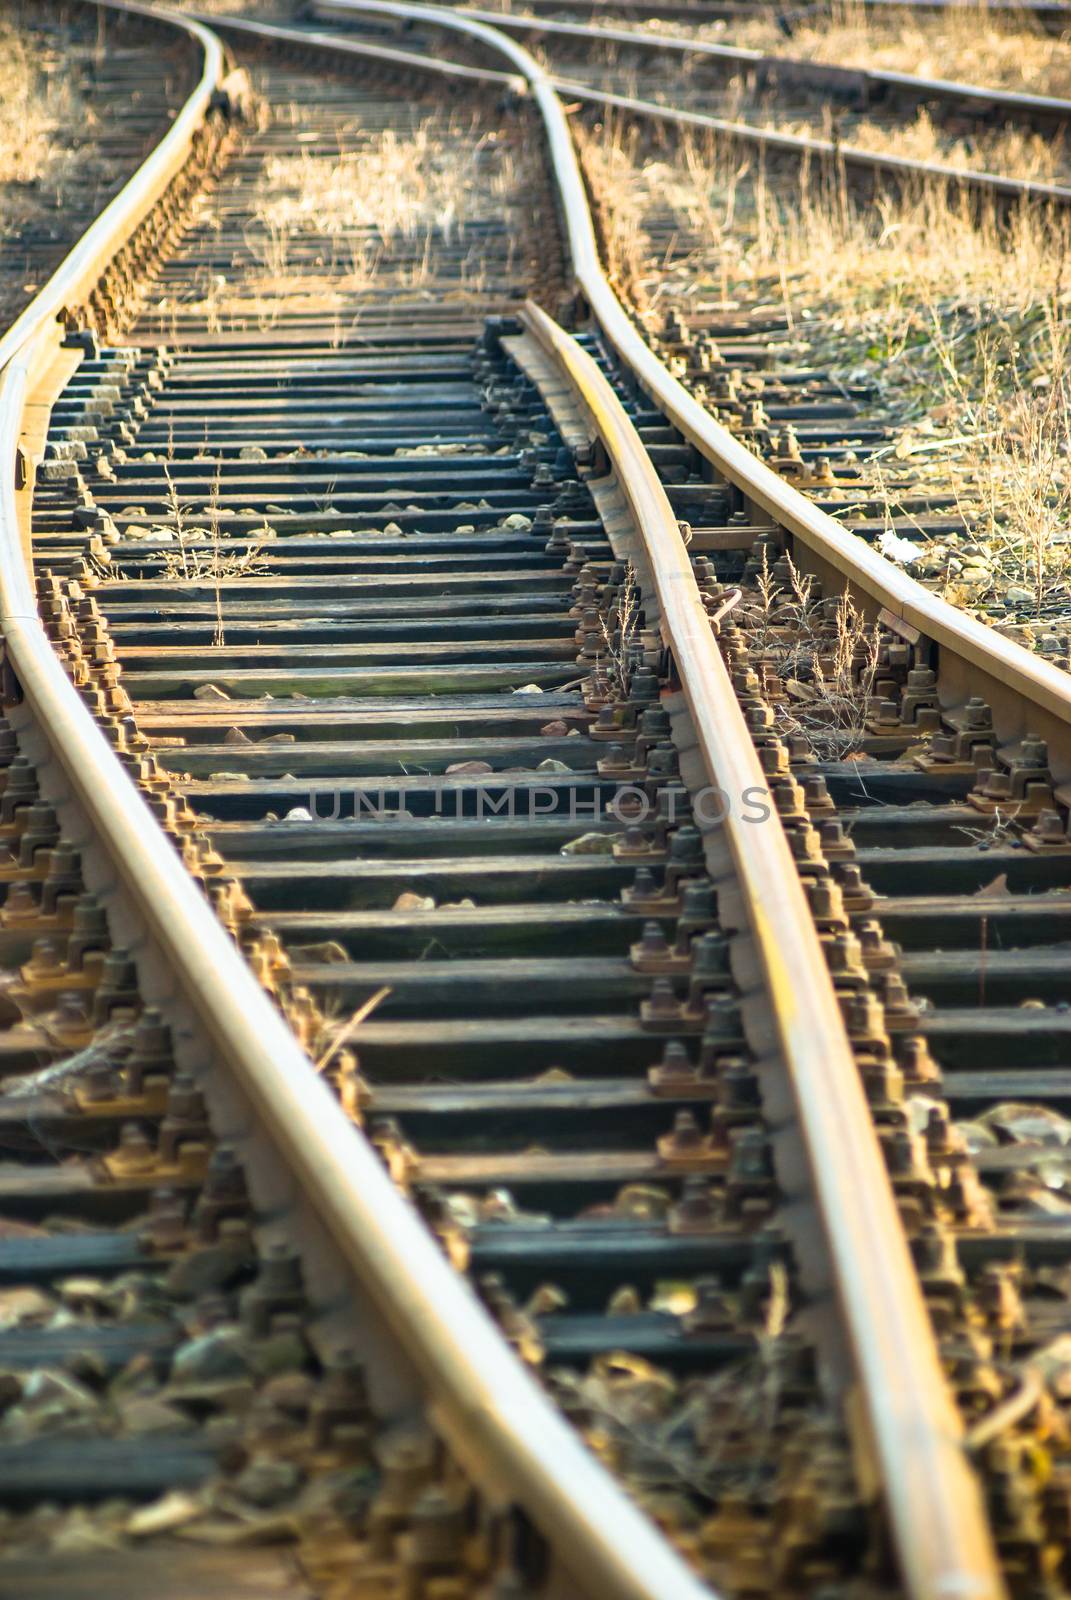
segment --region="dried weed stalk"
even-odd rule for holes
[[[715,1502],[729,1490],[753,1490],[777,1468],[777,1437],[785,1388],[785,1333],[791,1310],[787,1274],[781,1263],[772,1265],[756,1357],[731,1365],[715,1376],[678,1388],[668,1375],[639,1358],[620,1353],[600,1359],[585,1376],[557,1369],[553,1375],[555,1389],[567,1402],[571,1415],[581,1416],[589,1440],[643,1498],[681,1491]],[[739,1450],[739,1441],[747,1439],[747,1450]]]
[[[592,672],[592,679],[597,692],[618,699],[627,698],[631,668],[630,654],[639,627],[640,609],[635,570],[631,562],[626,565],[625,575],[617,598],[599,622],[603,645]]]
[[[204,509],[207,526],[191,523],[192,504],[181,502],[170,468],[170,462],[165,460],[163,469],[168,488],[168,506],[177,549],[166,551],[163,558],[163,574],[169,580],[212,585],[214,595],[215,625],[212,643],[213,649],[225,646],[222,584],[260,575],[269,570],[260,559],[265,540],[274,536],[266,521],[261,539],[223,541],[220,524],[221,465],[217,464],[210,495]]]
[[[787,585],[778,580],[769,569],[764,550],[753,598],[747,598],[737,615],[752,644],[774,681],[785,686],[786,696],[774,702],[781,734],[803,736],[811,752],[821,760],[842,759],[859,751],[864,744],[878,662],[878,632],[868,623],[847,593],[827,602],[815,596],[813,578],[800,573],[787,556]]]

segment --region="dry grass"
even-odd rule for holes
[[[592,1448],[657,1520],[679,1535],[732,1493],[768,1493],[791,1457],[784,1452],[786,1433],[823,1426],[818,1409],[806,1415],[793,1411],[791,1365],[792,1296],[785,1268],[773,1265],[761,1325],[755,1328],[757,1352],[714,1375],[678,1382],[671,1374],[624,1350],[598,1357],[584,1373],[553,1367],[547,1374],[551,1392],[562,1402]],[[688,1318],[699,1302],[693,1285],[661,1284],[651,1302],[653,1308],[671,1300],[675,1314]],[[700,1545],[696,1553],[705,1576],[716,1579],[717,1552]],[[789,1476],[807,1471],[807,1453],[803,1451],[787,1469]],[[726,1294],[726,1326],[739,1313]]]
[[[59,203],[75,178],[76,158],[61,136],[69,136],[82,125],[88,113],[71,75],[61,70],[52,52],[37,38],[4,19],[0,19],[0,237],[11,236],[42,201],[51,208]]]
[[[625,25],[655,34],[692,35],[714,42],[821,63],[908,72],[931,78],[949,78],[1015,91],[1071,98],[1071,38],[1047,33],[1028,13],[1003,15],[992,11],[984,0],[951,9],[933,18],[906,9],[871,12],[852,0],[835,0],[828,15],[784,33],[773,7],[751,19],[717,20],[693,29],[675,19],[650,18],[645,22],[630,21]],[[501,0],[487,0],[491,8],[523,13],[524,7]],[[608,23],[620,27],[622,19],[614,17]]]
[[[685,139],[649,157],[634,134],[612,126],[599,135],[581,134],[584,161],[604,205],[611,263],[653,330],[671,305],[686,313],[720,308],[783,315],[788,335],[772,342],[789,365],[817,364],[842,386],[869,384],[876,392],[876,415],[899,425],[897,437],[868,462],[863,489],[893,512],[908,487],[948,496],[967,522],[967,535],[920,543],[914,574],[990,620],[1007,621],[1007,602],[1021,621],[1064,627],[1071,618],[1067,519],[1071,508],[1071,400],[1065,362],[1071,319],[1071,222],[1038,206],[999,222],[944,186],[927,185],[862,204],[852,196],[842,172],[814,169],[773,182],[753,154],[722,144]],[[846,489],[824,497],[843,500],[847,514],[856,495]],[[667,251],[667,210],[677,227]],[[647,229],[658,218],[657,241]]]
[[[930,349],[938,364],[942,402],[923,411],[922,422],[939,415],[944,432],[922,440],[935,446],[923,472],[927,480],[946,483],[973,536],[970,550],[931,542],[921,560],[924,570],[945,564],[939,583],[945,596],[964,606],[1002,594],[1002,579],[1011,578],[1024,590],[1017,604],[1038,618],[1067,614],[1071,565],[1071,385],[1066,362],[1070,326],[1063,298],[1052,297],[1013,321],[997,321],[971,336],[960,353],[947,327],[935,317]],[[900,449],[916,448],[908,431]]]
[[[639,604],[640,599],[634,566],[629,562],[616,598],[600,621],[603,646],[593,667],[591,681],[594,693],[620,699],[627,697],[631,673],[630,652],[637,636],[640,615]]]
[[[841,131],[828,116],[819,132],[839,139],[842,144],[863,150],[888,154],[912,161],[940,164],[961,171],[986,171],[1041,182],[1067,181],[1069,165],[1065,139],[1012,128],[982,128],[968,136],[950,136],[933,122],[925,108],[921,108],[912,121],[893,127],[882,121],[855,119]],[[815,134],[814,123],[797,123],[776,118],[762,118],[763,125],[792,133]]]
[[[772,17],[706,28],[702,32],[725,42],[826,63],[910,72],[929,77],[948,77],[1013,90],[1071,98],[1071,41],[1045,33],[1027,14],[1006,17],[992,12],[984,3],[950,10],[934,20],[908,11],[876,14],[849,2],[834,5],[830,19],[802,26],[786,37]]]
[[[11,322],[135,164],[134,152],[123,153],[122,141],[101,136],[118,133],[127,109],[115,100],[108,77],[97,72],[97,63],[111,36],[110,24],[102,24],[91,8],[55,12],[26,0],[8,0],[0,20],[0,329]],[[154,108],[163,132],[166,110],[162,102]],[[126,41],[123,48],[135,53],[142,47]]]
[[[531,252],[531,218],[524,215],[532,173],[517,139],[463,114],[422,113],[421,105],[399,106],[396,126],[373,131],[342,114],[333,125],[318,106],[295,104],[276,112],[277,121],[294,130],[297,154],[266,154],[252,216],[243,229],[244,251],[235,255],[229,269],[205,269],[186,299],[162,298],[153,308],[162,335],[180,338],[185,318],[202,318],[209,332],[271,327],[287,312],[318,314],[333,325],[332,343],[338,348],[355,337],[366,304],[378,304],[388,292],[399,301],[452,300],[461,308],[486,295],[488,279],[513,275],[515,259]],[[196,217],[197,228],[210,232],[222,226],[219,197],[208,197]]]
[[[258,215],[277,244],[293,234],[310,233],[333,235],[362,231],[373,232],[384,245],[396,237],[411,240],[433,228],[447,241],[463,232],[467,223],[490,215],[514,185],[509,162],[488,174],[482,157],[487,140],[476,136],[464,146],[464,160],[428,118],[407,137],[390,128],[370,138],[362,148],[344,153],[307,150],[297,156],[271,158],[263,171],[266,197]]]
[[[262,537],[223,541],[220,524],[221,467],[217,464],[211,492],[204,507],[203,522],[191,524],[190,518],[194,508],[181,500],[170,469],[170,461],[165,461],[163,470],[168,487],[169,526],[147,530],[147,538],[163,536],[174,541],[176,548],[166,551],[163,558],[163,576],[173,582],[190,582],[212,586],[214,600],[215,620],[212,648],[224,648],[226,641],[222,586],[240,579],[262,575],[270,569],[259,559],[265,542],[275,536],[265,519]]]
[[[770,669],[778,731],[783,735],[801,735],[819,760],[842,760],[862,749],[878,665],[879,636],[846,593],[827,603],[816,595],[813,576],[800,573],[786,556],[787,574],[779,580],[768,567],[764,552],[761,572],[737,614],[737,621],[748,637],[758,660]],[[788,698],[780,698],[782,684],[787,687]]]

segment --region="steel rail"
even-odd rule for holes
[[[749,47],[603,24],[585,24],[516,13],[495,12],[465,5],[459,8],[465,15],[509,32],[552,34],[595,42],[606,41],[631,47],[708,58],[741,67],[763,67],[771,77],[804,78],[842,84],[845,90],[857,92],[871,86],[907,90],[927,99],[937,98],[971,102],[984,107],[1071,121],[1071,100],[997,88],[948,79],[927,79],[910,73],[859,66],[844,66],[785,55],[771,55]],[[311,12],[318,17],[344,11],[331,0],[312,0]]]
[[[716,117],[682,108],[599,89],[578,81],[556,76],[553,81],[559,92],[575,99],[626,110],[638,115],[703,129],[744,144],[797,157],[816,156],[828,161],[842,161],[846,166],[905,179],[944,182],[978,194],[1018,203],[1037,202],[1063,206],[1071,203],[1071,187],[934,162],[923,162],[885,152],[869,150],[808,135],[796,135]]]
[[[445,77],[463,80],[497,83],[517,94],[527,93],[527,82],[522,74],[501,72],[496,70],[443,59],[436,63],[436,71]],[[215,25],[225,31],[281,41],[293,45],[296,36],[294,30],[266,23],[250,21],[237,17],[226,16],[212,19]],[[311,47],[359,55],[364,53],[359,43],[342,39],[337,36],[303,29],[300,38]],[[377,45],[377,59],[409,68],[426,68],[428,59],[420,54],[384,45]]]
[[[721,474],[745,493],[750,501],[801,542],[829,573],[868,599],[874,608],[900,620],[937,646],[945,673],[943,704],[953,707],[978,694],[991,703],[998,740],[1009,745],[1029,733],[1047,738],[1053,774],[1059,784],[1071,781],[1071,681],[1066,673],[943,601],[876,552],[774,472],[707,412],[667,370],[631,326],[612,313],[610,323],[602,322],[609,338],[675,427]],[[624,97],[593,94],[580,85],[560,85],[568,93],[615,104],[668,120],[713,121],[646,102],[630,102]],[[995,179],[1004,186],[1016,181]],[[1060,193],[1071,200],[1071,189]],[[884,157],[886,165],[898,158]]]
[[[831,580],[851,586],[874,612],[883,612],[930,640],[937,649],[942,704],[955,708],[975,694],[991,702],[998,741],[1009,745],[1029,732],[1048,739],[1054,777],[1058,783],[1071,782],[1071,681],[1065,673],[943,601],[869,547],[760,460],[699,403],[652,352],[623,309],[602,271],[582,181],[554,82],[522,47],[487,24],[468,20],[464,13],[386,0],[333,0],[340,10],[389,12],[429,21],[498,47],[522,72],[527,64],[533,93],[543,115],[555,167],[559,174],[575,276],[611,345],[673,425],[725,479],[737,487],[753,507],[791,534]],[[422,58],[423,70],[435,71],[436,62]]]
[[[220,41],[195,20],[109,0],[110,9],[154,16],[186,29],[206,52],[201,81],[160,146],[64,261],[33,304],[34,319],[20,318],[22,341],[0,372],[0,615],[4,657],[72,797],[200,1027],[244,1092],[366,1296],[370,1296],[428,1395],[430,1414],[449,1447],[496,1505],[518,1504],[540,1530],[576,1592],[597,1600],[711,1600],[711,1593],[597,1461],[507,1345],[490,1317],[391,1180],[374,1150],[345,1114],[195,885],[63,669],[42,624],[21,539],[14,467],[24,413],[45,350],[57,334],[56,313],[91,286],[165,185],[164,170],[176,170],[223,77]]]
[[[640,13],[645,17],[684,19],[704,24],[724,16],[728,10],[735,21],[748,14],[761,15],[763,8],[752,4],[699,3],[695,0],[628,0],[524,0],[528,6],[544,6],[548,9],[586,9],[593,14]],[[1071,7],[1062,0],[986,0],[986,12],[1000,16],[1049,18],[1071,22]],[[977,0],[859,0],[864,10],[914,11],[935,13],[964,11],[976,16],[978,9]],[[778,9],[778,16],[790,28],[798,21],[828,18],[831,8],[827,0],[802,0],[795,5]]]
[[[977,1479],[965,1455],[961,1421],[950,1399],[931,1325],[832,985],[794,867],[773,828],[759,840],[734,839],[750,898],[745,911],[766,993],[773,1003],[770,1020],[796,1102],[816,1200],[834,1264],[836,1285],[902,1571],[913,1600],[1002,1596],[1004,1589]],[[696,423],[691,432],[700,438],[710,420],[646,347],[604,276],[575,147],[554,83],[526,49],[484,22],[405,0],[347,0],[343,10],[433,22],[500,51],[527,79],[543,120],[576,280],[609,340],[659,403],[667,396]],[[739,795],[752,779],[751,757],[717,740],[717,726],[729,709],[716,687],[716,652],[687,557],[660,537],[653,560],[673,637],[685,653],[680,665],[707,756],[721,788]],[[624,449],[621,420],[585,365],[536,316],[533,320],[586,393],[601,436]],[[623,458],[623,484],[639,524],[651,537],[664,512],[650,461],[632,449]],[[754,469],[764,473],[779,497],[788,487],[725,433],[736,481],[751,486]]]
[[[767,996],[782,1058],[790,1071],[820,1213],[835,1263],[842,1304],[853,1335],[853,1351],[883,1468],[920,1480],[886,1485],[908,1588],[913,1595],[996,1594],[1001,1588],[984,1521],[978,1486],[965,1463],[961,1426],[933,1349],[933,1334],[858,1074],[800,878],[782,828],[750,826],[730,804],[720,827],[742,895],[758,970],[747,957],[733,968],[748,973],[743,985]],[[671,503],[621,403],[591,357],[531,303],[525,319],[572,389],[581,396],[593,428],[602,440],[642,538],[665,642],[674,660],[709,785],[734,797],[767,785],[701,598]],[[711,874],[724,870],[713,852],[709,855]],[[935,1488],[943,1491],[940,1504],[925,1503]]]
[[[1004,1587],[977,1479],[965,1454],[962,1424],[951,1401],[930,1323],[831,981],[796,873],[772,828],[761,842],[771,855],[735,835],[749,898],[745,911],[771,1012],[769,1020],[788,1074],[866,1419],[904,1580],[914,1600],[1003,1596]],[[673,421],[688,420],[690,437],[705,438],[711,420],[664,368],[636,332],[603,273],[575,148],[553,80],[522,46],[487,24],[408,0],[344,0],[342,10],[433,22],[498,51],[525,75],[542,116],[576,281],[608,339],[659,404],[673,402]],[[569,344],[554,339],[544,319],[532,320],[583,389],[601,436],[622,451],[622,484],[645,538],[657,539],[652,560],[674,639],[684,653],[681,672],[718,786],[739,794],[753,779],[748,753],[717,740],[718,721],[730,713],[719,692],[709,623],[684,553],[654,533],[665,513],[650,462],[627,448],[621,417]],[[807,521],[813,507],[719,429],[703,453],[724,457],[729,476],[752,492],[756,470],[774,504],[782,498]]]
[[[1071,204],[1071,187],[937,162],[925,162],[804,134],[793,134],[606,90],[552,71],[551,78],[560,95],[708,131],[740,143],[798,158],[813,156],[825,161],[843,161],[846,167],[903,178],[942,182],[1008,202],[1039,202],[1062,206]],[[807,64],[738,48],[651,37],[639,32],[563,23],[541,23],[538,19],[510,17],[499,20],[493,12],[465,9],[461,14],[487,24],[526,32],[554,32],[598,40],[605,38],[649,48],[680,48],[685,52],[737,59],[743,64],[795,65],[799,69]],[[976,96],[985,104],[1001,101],[1001,93],[959,83],[931,82],[903,74],[823,67],[821,71],[859,80],[916,86],[920,95],[954,90],[958,99]],[[1071,103],[1037,96],[1005,96],[1007,100],[1030,101],[1035,112],[1042,108],[1071,121]],[[344,16],[349,10],[347,0],[317,0],[316,14]]]
[[[222,41],[200,22],[129,0],[82,0],[102,11],[143,17],[156,23],[171,22],[184,29],[200,47],[204,58],[198,80],[164,137],[71,249],[49,279],[0,338],[0,372],[33,333],[80,304],[101,277],[101,263],[110,260],[129,239],[189,157],[191,146],[225,77]]]

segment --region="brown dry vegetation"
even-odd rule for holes
[[[861,5],[841,0],[831,8],[830,19],[799,27],[788,39],[770,18],[705,28],[704,33],[728,43],[840,65],[856,65],[915,73],[927,77],[954,77],[968,82],[1059,97],[1071,97],[1071,40],[1046,33],[1025,11],[1021,16],[996,14],[983,3],[946,11],[937,20],[910,11],[871,14]]]
[[[34,0],[8,0],[0,16],[0,329],[6,328],[135,166],[135,152],[124,157],[107,137],[129,111],[121,95],[134,94],[156,109],[161,133],[166,125],[163,93],[173,94],[185,78],[187,51],[170,51],[162,61],[158,41],[144,47],[151,52],[152,74],[144,89],[133,84],[127,71],[131,53],[142,49],[139,33],[112,19],[100,21],[91,8],[64,11]],[[116,41],[121,47],[118,67],[110,48]]]
[[[397,234],[409,240],[428,228],[438,229],[445,239],[464,230],[467,223],[494,214],[514,185],[515,175],[508,160],[488,172],[482,160],[487,138],[475,139],[463,147],[465,159],[459,162],[457,146],[448,144],[429,118],[404,137],[389,129],[370,137],[361,150],[342,154],[307,151],[296,157],[275,157],[266,164],[264,179],[265,195],[259,214],[266,228],[280,234],[322,233],[341,234],[357,230],[373,231],[384,244]]]
[[[638,28],[653,34],[688,34],[714,42],[830,64],[909,72],[927,77],[950,78],[1016,91],[1071,98],[1071,36],[1047,33],[1025,10],[1021,15],[995,13],[983,2],[964,4],[935,18],[906,9],[871,12],[852,0],[835,0],[827,16],[797,26],[789,36],[782,31],[773,7],[751,19],[717,20],[694,29],[676,19],[624,20],[620,15],[608,17],[608,25]],[[483,8],[524,14],[523,0],[482,0]]]
[[[6,18],[0,18],[0,240],[13,238],[20,226],[42,206],[55,207],[75,180],[76,162],[67,140],[87,114],[73,74],[65,71],[56,52]]]
[[[909,121],[892,127],[886,122],[857,117],[847,126],[836,126],[827,114],[822,132],[855,148],[894,155],[917,162],[942,164],[960,171],[986,171],[1041,182],[1066,183],[1071,176],[1071,162],[1064,138],[1011,128],[981,128],[969,135],[951,135],[934,123],[924,107]],[[763,118],[761,124],[787,132],[803,134],[815,132],[813,123],[804,124],[777,118]]]
[[[241,243],[229,260],[199,270],[182,295],[165,295],[150,305],[162,338],[178,338],[186,317],[203,318],[210,332],[272,326],[289,311],[328,315],[338,345],[355,336],[361,317],[389,294],[396,307],[451,302],[460,313],[495,308],[514,277],[536,263],[548,242],[538,234],[533,201],[546,181],[540,148],[525,139],[523,123],[509,117],[501,127],[465,111],[438,106],[430,96],[401,104],[391,127],[366,126],[357,112],[343,112],[337,125],[315,104],[277,107],[273,116],[294,133],[286,142],[296,153],[266,154],[252,212],[243,222]],[[198,228],[226,230],[227,181],[217,191],[204,194],[194,208]]]
[[[942,593],[993,622],[1018,618],[1025,640],[1071,622],[1069,515],[1071,511],[1071,392],[1065,359],[1071,327],[1071,221],[1038,207],[1018,212],[1003,226],[992,215],[977,217],[964,197],[933,185],[866,204],[853,197],[842,174],[812,172],[774,183],[741,148],[684,139],[650,156],[634,131],[580,135],[586,164],[604,204],[609,247],[617,273],[653,330],[671,304],[684,313],[730,309],[783,313],[786,326],[780,352],[789,365],[818,365],[843,386],[872,385],[875,416],[895,423],[895,436],[865,461],[864,480],[892,513],[908,488],[942,496],[967,522],[967,534],[920,542],[909,569]],[[847,522],[858,492],[846,488],[823,495],[843,502]],[[911,555],[901,544],[889,544],[890,554]]]

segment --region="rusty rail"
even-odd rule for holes
[[[730,827],[727,842],[745,894],[749,955],[740,972],[745,988],[773,1003],[770,1046],[780,1052],[795,1101],[812,1191],[816,1195],[872,1448],[906,1585],[914,1600],[948,1600],[949,1595],[998,1598],[1004,1589],[978,1483],[964,1449],[962,1425],[951,1401],[932,1330],[824,960],[784,839],[775,829],[752,841]],[[489,25],[460,14],[402,0],[335,0],[339,10],[433,23],[498,52],[525,77],[542,116],[576,280],[606,338],[671,421],[749,500],[806,542],[813,542],[851,581],[900,616],[917,615],[922,626],[979,652],[984,632],[864,548],[712,421],[644,344],[603,273],[575,149],[554,82],[523,47]],[[541,312],[529,309],[529,325],[579,394],[615,466],[642,534],[667,638],[678,664],[709,772],[721,788],[739,792],[761,777],[745,730],[727,738],[735,712],[683,547],[667,528],[668,503],[626,418],[591,362]],[[1071,718],[1071,693],[1057,693],[1061,676],[1009,645],[1010,662],[1027,691],[1051,696]],[[350,40],[374,59],[378,45]]]
[[[464,14],[507,31],[546,34],[600,41],[722,62],[731,67],[761,69],[765,77],[793,82],[809,80],[841,90],[848,94],[869,98],[871,90],[900,89],[925,100],[946,99],[988,111],[996,109],[1014,114],[1071,121],[1071,102],[1056,97],[990,87],[951,79],[927,79],[910,73],[859,66],[841,66],[790,55],[769,55],[756,49],[677,34],[657,33],[602,23],[596,26],[512,13],[502,13],[465,7]],[[330,16],[336,9],[332,0],[312,0],[311,13]],[[865,0],[872,5],[879,0]]]
[[[487,25],[431,6],[378,3],[373,0],[331,0],[339,11],[386,11],[432,22],[498,47],[520,71],[529,63],[531,88],[543,115],[563,196],[569,194],[564,211],[576,277],[610,343],[668,419],[722,477],[736,486],[755,510],[788,532],[826,580],[851,588],[873,615],[882,610],[935,645],[939,695],[945,709],[959,708],[972,695],[980,695],[991,703],[997,740],[1007,747],[1029,734],[1046,739],[1056,784],[1071,783],[1071,686],[1068,675],[949,605],[874,551],[769,468],[706,411],[650,350],[609,286],[602,271],[582,183],[554,82],[522,47]],[[424,60],[425,69],[435,71],[435,62]]]
[[[524,1504],[587,1593],[682,1600],[705,1591],[600,1470],[502,1345],[497,1334],[322,1085],[177,862],[51,652],[21,555],[12,465],[27,392],[66,300],[53,279],[33,304],[40,308],[0,370],[0,607],[8,658],[65,774],[187,996],[272,1127],[272,1136],[436,1401],[443,1433],[481,1481]],[[754,840],[728,835],[735,866],[750,891],[746,933],[767,993],[785,998],[772,1024],[795,1093],[876,1457],[909,1590],[915,1597],[998,1596],[1003,1592],[976,1483],[970,1471],[869,1118],[810,922],[796,922],[794,869],[787,889],[775,857],[753,859]],[[426,6],[350,0],[350,10],[433,21],[496,49],[525,81],[543,116],[577,280],[607,338],[673,423],[728,480],[864,595],[917,626],[951,658],[993,675],[1017,701],[1071,728],[1071,700],[1062,675],[964,618],[873,554],[764,466],[706,414],[648,350],[604,278],[569,129],[552,81],[521,47],[482,23]],[[684,555],[665,525],[666,499],[621,410],[588,357],[543,315],[532,309],[528,325],[579,395],[618,472],[644,539],[666,639],[678,663],[709,771],[723,788],[751,781],[747,750],[725,741],[731,723],[712,639]],[[86,284],[110,253],[103,236],[66,281]],[[439,72],[442,64],[406,53],[405,64]],[[273,36],[311,43],[309,34],[273,28]],[[383,47],[346,42],[356,53],[383,56]]]
[[[489,68],[441,59],[436,64],[436,71],[442,77],[455,80],[494,83],[520,94],[526,93],[527,83],[522,74],[502,72]],[[233,16],[212,18],[217,28],[232,33],[292,44],[297,39],[293,29]],[[300,38],[308,46],[359,56],[367,53],[362,42],[348,40],[337,35],[302,29]],[[428,64],[426,56],[377,43],[375,59],[391,64],[410,68],[425,69]]]
[[[847,168],[904,180],[953,184],[965,192],[1007,203],[1071,204],[1071,187],[868,150],[812,135],[792,134],[595,87],[554,71],[550,77],[559,93],[576,100],[701,130],[773,154],[840,162]],[[507,31],[551,34],[670,51],[761,69],[770,77],[823,73],[832,83],[855,84],[862,93],[870,86],[914,90],[921,99],[947,99],[979,107],[1046,116],[1050,122],[1071,121],[1071,103],[1048,97],[1018,94],[945,80],[924,80],[909,74],[815,65],[790,58],[763,55],[758,51],[671,36],[653,36],[634,30],[551,21],[465,9],[462,15]],[[343,17],[349,9],[347,0],[315,0],[314,16]]]
[[[858,1072],[800,878],[781,826],[749,826],[730,804],[720,825],[704,833],[711,877],[724,880],[726,845],[743,905],[742,925],[734,931],[732,965],[754,1027],[759,1009],[768,1008],[768,1043],[788,1072],[819,1217],[827,1244],[909,1592],[916,1596],[997,1595],[1002,1590],[977,1484],[964,1455],[961,1425],[941,1370],[930,1324]],[[664,641],[672,654],[709,785],[733,797],[766,788],[765,778],[702,602],[671,504],[623,407],[593,360],[537,307],[528,305],[527,323],[581,402],[609,457],[640,534],[639,571],[648,571]]]
[[[111,10],[162,18],[186,30],[204,53],[200,80],[163,141],[64,261],[4,341],[0,386],[0,619],[5,663],[23,694],[19,717],[43,748],[38,770],[61,806],[73,810],[98,874],[117,881],[163,972],[263,1128],[282,1169],[290,1173],[350,1269],[359,1294],[383,1323],[396,1362],[415,1382],[450,1449],[495,1506],[520,1505],[548,1542],[561,1591],[601,1600],[710,1600],[712,1595],[594,1458],[515,1355],[312,1065],[184,867],[55,656],[37,609],[32,576],[22,545],[15,467],[26,405],[32,386],[64,338],[58,315],[80,303],[184,163],[225,75],[219,38],[195,20],[113,0],[82,0]]]
[[[1062,206],[1071,204],[1071,187],[929,162],[869,150],[808,135],[796,135],[711,116],[704,113],[598,89],[557,75],[553,81],[558,91],[572,99],[628,111],[636,115],[711,132],[738,144],[746,144],[770,153],[802,158],[814,156],[826,161],[843,162],[844,166],[914,182],[934,182],[952,185],[984,198],[1017,203],[1043,203]]]

